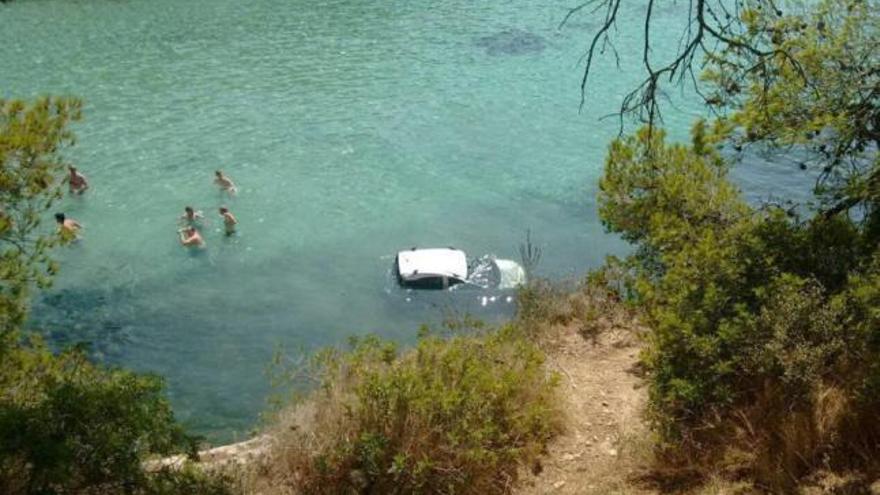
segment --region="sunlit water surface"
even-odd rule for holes
[[[45,93],[78,95],[85,99],[85,120],[76,126],[78,144],[67,154],[89,177],[94,187],[82,197],[66,198],[57,207],[85,224],[84,241],[57,253],[64,267],[53,289],[36,298],[33,323],[59,344],[86,340],[99,360],[166,376],[176,413],[188,426],[218,442],[243,436],[255,423],[270,388],[264,370],[276,348],[309,350],[369,331],[410,344],[421,322],[438,323],[445,315],[471,313],[494,321],[514,311],[503,297],[484,306],[479,292],[404,295],[389,283],[388,271],[396,250],[412,246],[457,246],[475,255],[490,253],[514,258],[528,228],[543,251],[539,274],[556,278],[576,277],[611,253],[625,253],[625,244],[602,231],[596,215],[596,186],[608,141],[618,133],[618,120],[599,118],[613,112],[637,79],[642,37],[638,10],[623,12],[617,39],[621,70],[610,56],[599,59],[583,109],[579,114],[580,57],[600,18],[582,15],[557,28],[573,1],[304,2],[297,0],[118,0],[20,0],[0,7],[0,96],[30,97]],[[737,175],[753,197],[783,192],[800,184],[791,164],[761,164]],[[206,251],[193,255],[176,244],[176,218],[189,203],[207,214]],[[677,137],[685,136],[690,120],[701,111],[689,95],[673,94],[664,121]],[[226,203],[240,220],[240,235],[225,239],[215,208]],[[216,168],[222,168],[239,184],[240,194],[230,200],[210,183]],[[679,6],[656,12],[656,32],[675,32]]]

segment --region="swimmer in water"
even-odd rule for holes
[[[183,224],[192,226],[205,218],[202,212],[194,210],[191,206],[185,206],[185,212],[180,218],[181,223]]]
[[[192,247],[201,248],[205,246],[205,242],[196,228],[191,226],[180,229],[178,232],[181,245],[192,248]]]
[[[221,190],[225,191],[233,197],[237,192],[237,188],[233,181],[220,170],[216,170],[215,173],[215,178],[214,183],[218,185]]]
[[[224,207],[220,207],[219,212],[222,217],[224,222],[225,232],[227,236],[233,235],[236,230],[237,220],[234,215],[230,212],[228,208]]]
[[[74,219],[66,218],[65,213],[56,213],[55,217],[59,233],[63,242],[68,242],[80,239],[79,232],[82,227],[83,226]]]
[[[87,178],[77,170],[77,168],[73,166],[69,166],[69,190],[71,194],[81,194],[87,190],[89,186]]]

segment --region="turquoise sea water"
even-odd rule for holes
[[[618,27],[619,70],[611,56],[600,59],[583,110],[579,113],[580,57],[600,19],[581,15],[559,30],[558,24],[575,1],[366,1],[232,0],[22,0],[0,6],[0,96],[30,97],[44,93],[78,95],[85,99],[85,121],[75,127],[79,143],[67,154],[91,180],[92,189],[82,197],[66,198],[57,207],[85,224],[84,241],[58,253],[63,269],[54,287],[35,300],[34,324],[58,343],[88,341],[99,360],[166,376],[177,415],[189,426],[219,442],[245,434],[264,407],[269,382],[263,372],[276,346],[302,350],[343,342],[348,335],[375,332],[408,344],[421,323],[468,311],[492,320],[511,314],[512,306],[501,302],[483,307],[478,293],[406,296],[389,284],[388,269],[398,248],[455,245],[475,255],[489,253],[514,258],[528,228],[544,251],[539,274],[556,278],[573,277],[600,263],[606,254],[625,252],[625,244],[603,232],[596,216],[595,192],[607,143],[619,132],[617,119],[598,119],[614,111],[640,74],[641,23],[621,22]],[[205,233],[208,249],[194,256],[176,244],[176,218],[189,203],[211,218]],[[798,183],[783,165],[738,174],[753,196],[778,192]],[[699,108],[687,94],[672,94],[665,124],[681,137]],[[240,220],[240,235],[224,239],[216,207],[226,203]],[[229,200],[210,181],[220,167],[238,183],[240,194]],[[681,5],[658,11],[655,32],[676,32]],[[638,19],[637,5],[622,18]]]

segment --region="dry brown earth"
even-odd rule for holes
[[[559,335],[547,349],[549,367],[560,374],[566,427],[564,433],[552,442],[538,474],[525,473],[516,492],[522,495],[557,493],[562,494],[637,494],[654,492],[639,487],[631,475],[639,470],[638,464],[645,462],[650,452],[647,433],[642,416],[646,395],[638,370],[638,340],[632,330],[607,330],[594,339],[585,339],[574,324],[559,329]]]

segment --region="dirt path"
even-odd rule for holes
[[[637,487],[629,479],[650,450],[647,440],[647,431],[641,416],[647,395],[637,374],[638,348],[636,339],[630,331],[606,331],[591,343],[579,334],[575,325],[570,325],[561,331],[559,339],[548,352],[550,366],[562,375],[562,392],[566,417],[566,431],[551,444],[539,474],[524,476],[516,493],[523,495],[554,493],[563,494],[632,494],[653,493]]]

